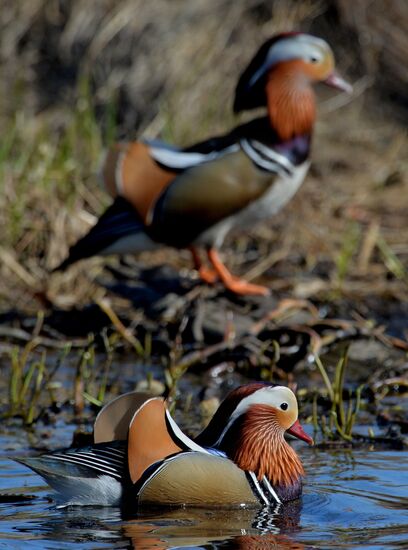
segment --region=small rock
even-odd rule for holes
[[[349,346],[348,356],[350,360],[359,361],[364,361],[375,360],[375,362],[379,364],[385,361],[389,355],[387,348],[381,343],[375,340],[368,340],[364,339],[355,341]]]
[[[220,402],[220,401],[217,397],[213,397],[208,399],[204,400],[200,403],[200,412],[205,424],[207,424],[210,419],[214,415],[216,410],[218,409]]]
[[[145,379],[138,382],[136,386],[136,391],[150,393],[155,396],[159,396],[163,394],[165,390],[165,385],[160,381],[154,379],[150,380]]]
[[[327,290],[328,286],[328,282],[320,278],[313,278],[313,279],[305,281],[300,282],[294,286],[294,294],[297,298],[306,299],[314,296],[322,291]]]

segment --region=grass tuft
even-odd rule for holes
[[[322,362],[319,356],[315,356],[315,362],[325,384],[331,405],[328,414],[323,413],[319,417],[317,404],[318,394],[315,394],[313,401],[313,408],[312,419],[314,428],[316,433],[320,430],[324,439],[334,440],[335,439],[342,439],[349,442],[353,442],[353,436],[352,432],[355,421],[360,409],[361,399],[361,393],[363,386],[358,387],[353,398],[350,391],[346,392],[345,387],[345,374],[348,361],[348,350],[346,349],[336,364],[333,380],[330,380],[327,371]],[[345,401],[343,396],[348,392],[348,399]]]
[[[60,352],[51,367],[47,357],[47,351],[43,350],[38,354],[37,349],[38,341],[35,337],[22,348],[15,346],[10,350],[10,361],[11,367],[7,405],[2,417],[7,418],[19,416],[25,425],[32,425],[49,403],[45,402],[44,395],[48,394],[50,402],[54,402],[53,383],[54,376],[69,353],[71,348],[69,342]]]

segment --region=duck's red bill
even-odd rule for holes
[[[303,429],[301,425],[297,419],[296,421],[286,432],[293,436],[304,441],[310,445],[314,444],[313,438],[310,437]]]
[[[353,87],[346,81],[335,72],[332,72],[323,82],[327,85],[345,92],[349,94],[353,94]]]

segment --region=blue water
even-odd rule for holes
[[[376,451],[362,450],[322,451],[299,444],[297,449],[303,460],[307,473],[303,498],[276,511],[222,511],[177,509],[159,513],[146,511],[137,517],[124,518],[118,508],[85,508],[57,509],[53,504],[51,491],[36,474],[7,458],[7,454],[21,454],[20,450],[27,450],[29,442],[20,430],[0,438],[0,542],[0,548],[15,549],[19,548],[57,550],[80,548],[88,549],[119,548],[289,548],[340,548],[395,549],[408,548],[408,457],[405,451]],[[47,446],[56,447],[69,443],[69,433],[59,438],[59,442],[47,441]]]

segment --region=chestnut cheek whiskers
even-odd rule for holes
[[[284,429],[280,426],[275,413],[269,406],[257,405],[247,412],[239,436],[232,458],[237,465],[244,470],[254,472],[260,481],[265,475],[273,485],[282,486],[294,484],[305,473],[298,457],[294,450],[289,446],[284,437]]]

